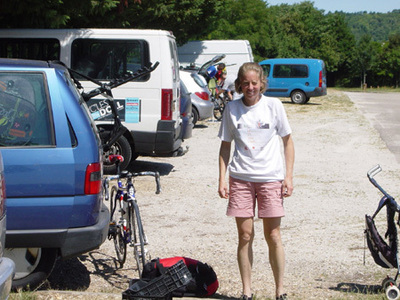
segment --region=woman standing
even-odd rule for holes
[[[281,219],[284,215],[283,198],[291,195],[293,190],[294,145],[291,135],[291,129],[283,106],[280,100],[276,98],[269,98],[262,95],[266,88],[266,81],[261,67],[255,63],[245,63],[240,67],[235,84],[236,90],[244,95],[241,99],[228,103],[225,109],[219,133],[221,141],[219,157],[219,186],[218,191],[221,198],[229,198],[227,215],[235,217],[238,231],[238,240],[237,257],[243,288],[241,299],[247,300],[252,299],[251,284],[251,274],[253,259],[254,220],[256,203],[258,208],[258,217],[263,219],[264,234],[269,250],[269,259],[275,280],[276,292],[276,299],[288,299],[283,290],[283,278],[285,263],[284,251],[281,239],[280,229]],[[231,144],[234,140],[234,153],[230,163]],[[283,160],[281,150],[281,140],[283,141],[285,162]],[[225,177],[229,168],[229,190]]]

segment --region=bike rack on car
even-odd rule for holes
[[[121,122],[117,112],[117,108],[111,90],[132,80],[137,79],[150,73],[155,70],[159,66],[159,61],[148,67],[144,67],[131,74],[127,74],[122,77],[113,79],[107,83],[104,83],[98,80],[92,78],[72,69],[69,69],[72,78],[76,85],[78,89],[83,90],[83,87],[73,74],[77,75],[98,85],[99,87],[94,89],[87,93],[82,90],[81,94],[85,102],[87,102],[94,97],[100,95],[100,94],[104,96],[108,102],[111,108],[114,122],[112,131],[108,139],[102,141],[103,145],[103,151],[108,151],[115,142],[124,134],[127,129]]]

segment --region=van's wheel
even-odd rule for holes
[[[132,158],[132,152],[131,147],[128,140],[122,135],[111,147],[109,151],[103,153],[103,170],[105,174],[116,174],[117,170],[115,164],[111,164],[108,160],[108,156],[114,154],[121,155],[124,157],[124,161],[120,165],[121,171],[127,168]],[[111,132],[109,131],[104,131],[100,133],[100,135],[102,141],[107,139]]]
[[[12,282],[12,291],[25,290],[34,290],[41,286],[52,272],[58,256],[58,250],[53,248],[6,248],[3,255],[13,260],[15,264],[16,268],[15,276]]]
[[[308,102],[309,98],[307,100],[306,94],[302,91],[300,90],[296,90],[291,93],[291,101],[296,104],[304,104]]]

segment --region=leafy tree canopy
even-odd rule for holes
[[[369,13],[365,12],[355,13],[341,13],[343,14],[348,25],[357,40],[359,40],[363,36],[367,35],[371,36],[373,41],[382,42],[387,41],[391,35],[398,34],[400,33],[400,10],[393,10],[392,12],[386,13]]]
[[[314,7],[313,1],[305,1],[292,5],[284,4],[277,6],[270,6],[267,0],[93,0],[22,0],[0,1],[0,28],[133,28],[162,29],[172,31],[176,37],[179,45],[191,40],[218,39],[245,39],[250,41],[256,61],[277,57],[294,57],[319,58],[325,61],[331,84],[337,83],[351,85],[362,78],[371,80],[382,85],[386,84],[399,85],[399,62],[400,10],[395,10],[388,14],[360,12],[353,15],[341,12],[327,13]]]

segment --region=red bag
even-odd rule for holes
[[[154,259],[145,266],[142,275],[142,280],[150,280],[162,275],[165,271],[165,268],[171,267],[181,260],[185,263],[191,274],[193,279],[189,283],[173,292],[173,296],[178,297],[186,296],[189,297],[206,297],[215,294],[219,286],[216,274],[212,267],[207,264],[194,259],[183,257],[170,257],[172,258]]]

